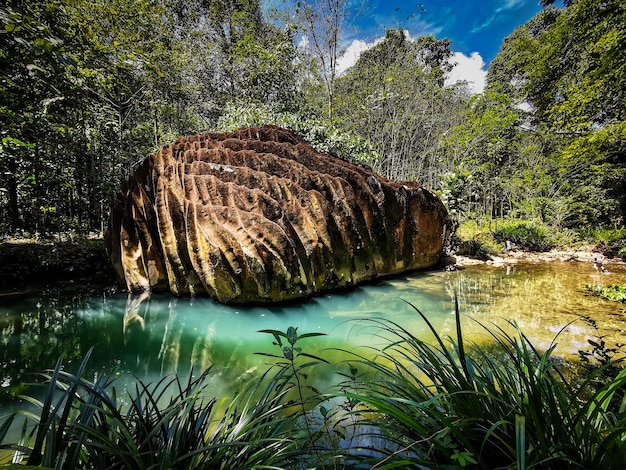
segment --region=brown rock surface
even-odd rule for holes
[[[182,138],[146,158],[120,192],[112,207],[110,225],[106,239],[113,264],[130,291],[168,290],[176,294],[207,294],[219,301],[229,303],[274,302],[294,299],[405,271],[431,267],[440,261],[450,225],[448,214],[438,198],[415,183],[400,183],[389,181],[363,168],[317,151],[293,133],[273,126],[264,126],[228,133],[212,133]]]

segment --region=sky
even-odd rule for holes
[[[376,40],[384,36],[384,32],[391,27],[400,27],[407,30],[412,38],[424,34],[432,34],[438,39],[447,38],[452,41],[451,48],[454,53],[453,61],[456,65],[448,80],[449,84],[462,79],[468,81],[472,90],[478,94],[484,89],[487,67],[499,51],[502,42],[516,27],[525,23],[542,9],[539,0],[425,0],[421,2],[404,0],[376,0],[365,2],[365,9],[346,30],[345,38],[346,51],[339,63],[340,72],[354,62],[360,52],[374,44]]]
[[[503,39],[511,33],[516,27],[525,23],[542,9],[538,0],[421,0],[349,0],[354,4],[363,2],[364,6],[357,17],[344,27],[343,44],[345,51],[338,63],[338,68],[340,73],[353,64],[361,52],[383,37],[386,29],[399,27],[408,31],[411,37],[432,33],[437,39],[447,38],[452,41],[451,49],[454,53],[453,61],[455,68],[448,79],[449,83],[466,79],[474,92],[479,93],[484,89],[487,67],[498,52]],[[262,3],[278,6],[282,0],[262,0]]]

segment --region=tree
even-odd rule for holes
[[[58,27],[57,17],[62,20],[63,12],[57,4],[11,1],[0,7],[1,32],[0,37],[0,94],[2,98],[0,109],[0,122],[2,145],[0,149],[0,182],[2,190],[0,197],[7,212],[3,214],[2,220],[9,220],[11,230],[21,229],[28,220],[33,228],[42,223],[46,213],[53,210],[42,183],[51,172],[56,177],[60,177],[59,170],[64,163],[62,157],[55,161],[48,159],[44,147],[37,144],[39,137],[49,134],[51,121],[49,109],[65,98],[72,86],[65,76],[63,67],[69,60],[61,46],[66,37],[64,31]]]
[[[307,38],[306,43],[320,62],[320,71],[325,85],[327,98],[327,113],[329,121],[332,121],[334,115],[335,85],[337,74],[337,63],[340,53],[341,35],[343,34],[346,23],[351,14],[350,3],[346,0],[331,0],[311,1],[305,0],[297,4],[296,16],[302,27]]]
[[[385,39],[375,46],[362,54],[356,64],[342,77],[337,80],[337,118],[345,129],[366,139],[383,158],[376,167],[377,171],[389,178],[400,180],[417,180],[432,189],[439,187],[439,175],[444,172],[446,163],[441,159],[441,136],[452,127],[460,123],[467,98],[463,89],[458,87],[443,88],[443,78],[451,54],[448,40],[437,40],[431,36],[420,37],[413,42],[403,30],[387,30]]]
[[[476,216],[485,216],[489,219],[497,215],[502,216],[511,210],[513,195],[505,183],[512,174],[511,169],[517,166],[518,144],[517,128],[520,122],[520,111],[514,109],[508,95],[489,92],[472,97],[464,121],[450,130],[446,139],[446,153],[453,166],[448,180],[466,182],[465,190],[461,192],[457,189],[456,199],[465,201],[464,213],[472,213]]]
[[[626,96],[626,7],[621,0],[578,0],[561,9],[546,8],[526,24],[518,28],[506,39],[500,52],[490,67],[487,86],[494,91],[508,93],[518,101],[528,103],[532,111],[533,128],[543,132],[554,133],[562,142],[561,158],[564,166],[573,171],[568,186],[568,198],[577,204],[579,215],[570,219],[570,223],[595,223],[624,220],[626,202],[624,198],[624,181],[626,162],[625,140]],[[587,189],[589,178],[593,178],[593,198]]]
[[[11,226],[0,223],[1,231],[22,229],[41,232],[52,230],[101,230],[107,217],[108,202],[123,178],[151,151],[181,135],[193,133],[213,127],[228,103],[240,99],[266,103],[286,108],[295,107],[299,99],[292,29],[280,30],[264,22],[257,0],[190,1],[172,0],[86,0],[38,2],[12,1],[1,8],[0,93],[2,100],[0,115],[2,145],[0,149],[0,212]]]
[[[487,76],[488,87],[497,93],[508,94],[515,101],[520,103],[528,98],[524,87],[528,80],[526,71],[532,69],[536,61],[536,43],[537,37],[544,33],[552,25],[560,14],[560,10],[556,8],[545,8],[526,23],[518,27],[508,36],[504,39],[499,52],[489,66]]]

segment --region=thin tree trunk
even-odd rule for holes
[[[9,172],[7,186],[8,184],[9,206],[9,215],[11,222],[11,227],[13,231],[21,228],[22,224],[19,208],[18,197],[18,188],[17,181],[15,177],[15,172],[14,165],[12,162],[9,166]]]

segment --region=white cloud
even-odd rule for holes
[[[483,92],[486,84],[487,71],[484,68],[486,64],[478,52],[473,52],[469,58],[462,53],[455,52],[450,60],[454,67],[451,72],[447,75],[445,82],[446,86],[465,81],[472,93],[477,94]]]
[[[369,44],[364,41],[360,40],[354,40],[337,60],[336,71],[340,77],[346,70],[354,65],[360,56],[362,52],[363,52],[371,48],[375,44]]]
[[[445,83],[446,87],[459,82],[467,82],[469,88],[472,93],[477,94],[483,92],[486,84],[486,78],[487,74],[484,61],[478,52],[472,53],[470,57],[456,51],[450,59],[450,63],[455,66],[446,78]],[[371,44],[361,40],[354,40],[337,61],[337,74],[340,76],[349,68],[355,64],[362,52],[371,48],[384,38],[380,38]]]
[[[297,45],[298,48],[307,49],[309,44],[308,37],[304,35],[300,37],[300,40]]]

